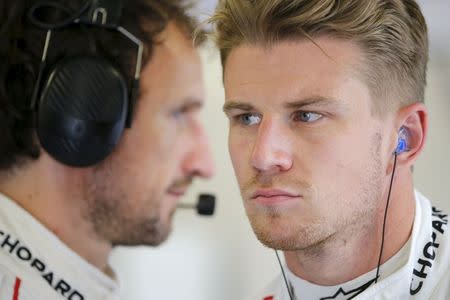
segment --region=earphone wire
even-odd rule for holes
[[[389,189],[385,209],[383,222],[382,231],[382,235],[380,251],[377,266],[376,276],[375,279],[375,284],[378,281],[380,268],[383,251],[384,245],[385,233],[386,225],[387,213],[389,205],[394,176],[396,168],[397,158],[397,151],[395,151],[394,154],[394,162],[392,174],[391,176]]]
[[[279,256],[278,251],[275,249],[274,248],[279,265],[281,269],[283,278],[286,285],[287,290],[289,295],[290,300],[294,300],[293,296],[286,277],[285,272],[280,259]]]

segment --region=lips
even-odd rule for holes
[[[193,180],[193,176],[188,176],[183,178],[176,180],[171,184],[167,190],[167,193],[173,196],[179,197],[184,195],[187,191]]]
[[[267,205],[275,205],[284,202],[298,200],[301,196],[300,194],[280,189],[259,189],[252,194],[251,199],[260,204]]]
[[[179,197],[183,196],[186,192],[185,188],[184,190],[169,190],[168,192],[169,194],[174,196]]]

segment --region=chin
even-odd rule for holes
[[[276,231],[266,228],[253,228],[253,229],[258,240],[264,245],[269,248],[280,250],[294,250],[297,248],[295,238],[284,234],[280,234]]]
[[[304,251],[309,249],[313,249],[317,246],[323,244],[320,240],[318,241],[314,240],[309,237],[302,236],[301,233],[294,235],[278,235],[272,232],[258,232],[254,231],[259,241],[268,248],[285,251]]]
[[[118,235],[113,245],[136,246],[157,246],[161,244],[166,241],[172,230],[171,222],[167,222],[163,220],[153,218],[140,221],[127,228]]]
[[[154,236],[148,243],[147,243],[144,245],[151,246],[158,246],[162,244],[167,241],[168,238],[171,232],[170,230],[163,234],[162,234],[155,238]]]
[[[290,242],[285,230],[283,230],[283,226],[276,221],[267,217],[261,216],[250,216],[250,222],[251,226],[258,240],[264,245],[270,248],[277,249],[284,249]]]
[[[252,228],[256,236],[261,243],[266,246],[273,249],[289,251],[300,250],[304,250],[313,247],[323,240],[322,235],[323,232],[313,224],[301,224],[292,222],[289,218],[277,218],[275,219],[261,216],[257,217],[250,218]]]
[[[168,221],[161,221],[159,226],[156,229],[149,237],[150,237],[150,241],[149,245],[153,246],[157,246],[165,242],[168,238],[172,232],[172,225],[170,220]]]

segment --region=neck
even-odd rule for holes
[[[387,189],[382,198],[378,200],[379,205],[372,221],[363,225],[359,224],[349,227],[310,249],[284,252],[286,262],[290,270],[297,276],[312,283],[325,286],[332,286],[344,283],[354,279],[377,268],[381,245],[384,214],[388,193]],[[414,219],[415,202],[411,174],[404,172],[395,176],[386,219],[386,225],[381,265],[399,251],[408,240],[411,232]]]
[[[82,183],[80,173],[76,176],[68,175],[74,172],[67,172],[66,167],[53,162],[43,154],[39,160],[19,170],[12,175],[0,181],[0,191],[18,204],[56,236],[73,251],[106,274],[112,276],[108,264],[108,257],[112,247],[111,243],[98,237],[91,223],[84,217],[85,203],[82,198]],[[81,170],[75,172],[86,172]]]

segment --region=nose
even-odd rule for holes
[[[288,132],[289,128],[284,128],[284,125],[272,118],[266,118],[261,121],[253,147],[251,155],[251,163],[253,167],[260,172],[269,173],[275,173],[289,170],[292,166],[291,141]]]
[[[194,129],[194,137],[191,142],[192,148],[187,154],[185,158],[182,166],[184,174],[188,174],[205,178],[209,178],[213,176],[215,172],[214,162],[210,148],[210,144],[202,126],[199,124],[197,124]]]

